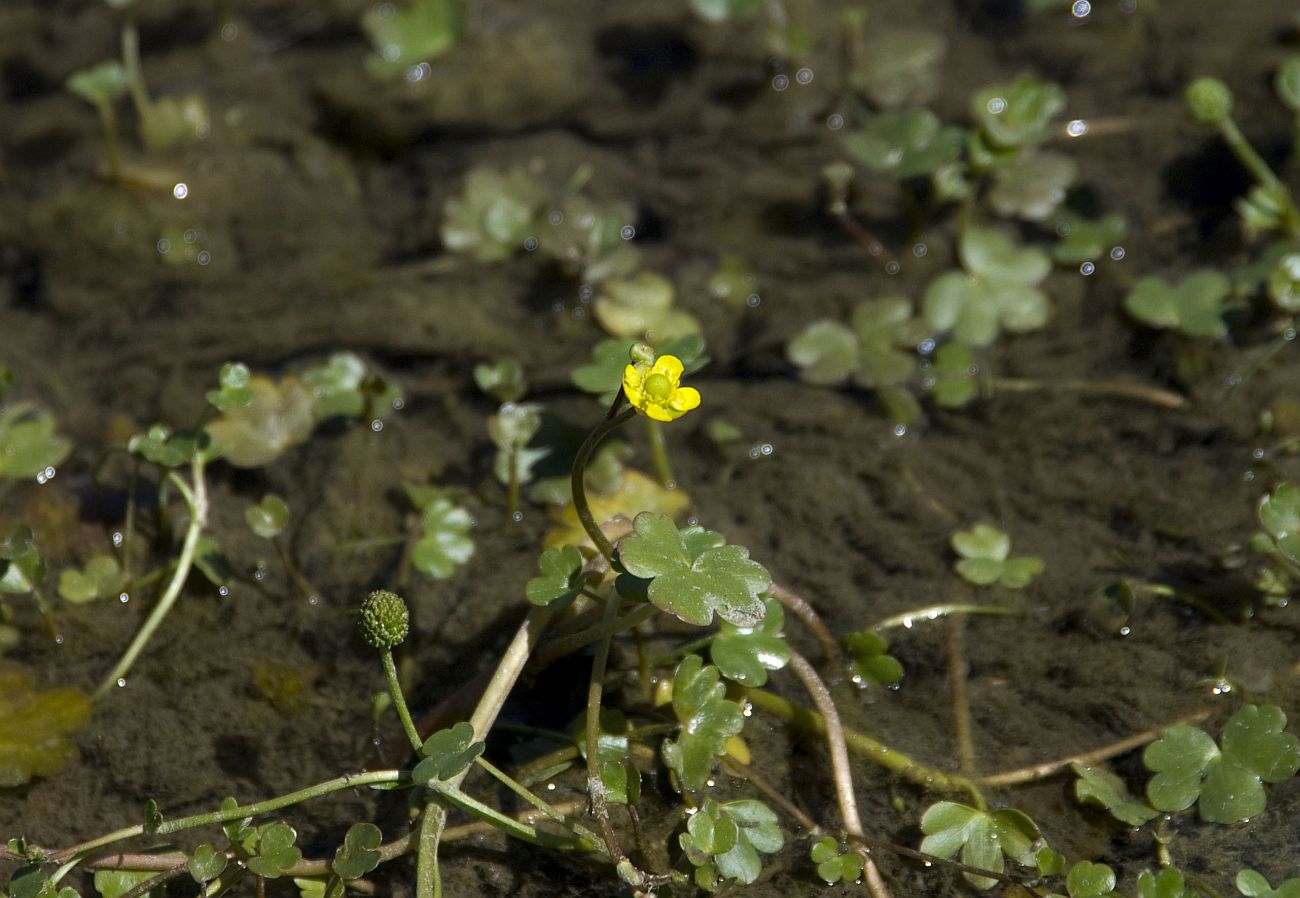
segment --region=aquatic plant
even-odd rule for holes
[[[414,66],[432,61],[450,51],[465,34],[470,5],[469,0],[412,0],[404,4],[383,3],[369,9],[362,17],[361,25],[375,52],[365,60],[368,72],[380,78],[395,78],[403,76]]]

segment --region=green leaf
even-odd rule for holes
[[[194,559],[194,567],[211,583],[219,588],[227,587],[234,579],[234,575],[222,552],[221,548],[214,538],[205,532],[197,542]]]
[[[1261,499],[1258,509],[1258,517],[1267,534],[1271,547],[1295,563],[1300,564],[1300,488],[1290,483],[1282,483],[1270,494]]]
[[[905,384],[913,377],[917,364],[916,348],[930,336],[930,330],[924,321],[913,318],[913,307],[911,301],[900,297],[891,297],[861,303],[854,311],[851,324],[860,346],[857,360],[856,381],[865,388],[880,388]]]
[[[862,856],[854,851],[840,852],[839,845],[834,837],[827,836],[812,845],[810,853],[811,859],[817,866],[817,873],[829,886],[842,880],[852,882],[861,874],[863,866]]]
[[[174,433],[163,424],[155,424],[144,434],[133,435],[128,442],[128,451],[141,456],[151,463],[170,468],[178,467],[189,462],[194,453],[195,441],[192,434],[186,432]]]
[[[385,3],[370,9],[362,18],[361,25],[375,52],[366,62],[367,69],[378,78],[397,78],[413,66],[434,59],[450,51],[465,33],[469,0],[414,0],[408,5],[395,7]]]
[[[1280,310],[1292,314],[1300,312],[1300,253],[1288,253],[1279,259],[1267,278],[1267,291],[1270,298]]]
[[[978,368],[973,351],[967,346],[960,343],[948,343],[939,347],[935,354],[933,363],[922,381],[923,386],[930,391],[936,404],[944,408],[961,408],[978,396]]]
[[[206,397],[210,404],[222,412],[248,405],[254,399],[254,392],[250,386],[251,373],[245,363],[226,363],[221,369],[219,375],[219,389],[208,391]]]
[[[18,402],[0,410],[0,478],[44,478],[47,469],[55,468],[67,458],[71,451],[71,442],[55,434],[55,423],[53,417],[28,403]]]
[[[289,510],[287,504],[277,494],[269,493],[264,496],[259,504],[248,507],[245,511],[245,521],[253,533],[264,539],[272,539],[281,534],[288,520]]]
[[[1191,898],[1186,894],[1184,874],[1176,868],[1165,867],[1157,875],[1145,870],[1138,876],[1136,885],[1138,898]]]
[[[878,108],[893,108],[927,105],[938,96],[940,88],[940,67],[947,50],[948,40],[938,32],[928,30],[879,27],[874,23],[864,38],[859,52],[853,53],[854,67],[850,75],[850,82],[854,89],[862,93]]]
[[[930,806],[922,817],[921,828],[925,836],[919,849],[923,852],[946,858],[960,852],[961,863],[1000,873],[1004,868],[1004,855],[1025,866],[1036,866],[1037,844],[1041,836],[1035,824],[1024,814],[1009,808],[992,811],[986,811],[947,801]],[[991,888],[997,880],[968,873],[964,876],[973,885],[981,889]]]
[[[65,86],[69,92],[93,105],[99,106],[107,104],[124,95],[129,85],[129,79],[123,66],[118,60],[106,60],[86,69],[75,72],[66,79]]]
[[[751,560],[745,547],[730,545],[707,548],[692,559],[682,535],[668,516],[644,512],[634,518],[634,533],[619,541],[618,562],[631,575],[650,580],[648,599],[659,608],[697,626],[709,625],[715,612],[725,620],[738,626],[753,627],[762,620],[764,609],[760,596],[771,586],[771,578],[763,566]]]
[[[60,572],[57,588],[60,596],[65,600],[75,603],[82,603],[119,594],[125,583],[125,575],[117,561],[112,555],[104,553],[93,556],[82,570],[66,569]]]
[[[1093,219],[1071,216],[1065,216],[1057,222],[1057,233],[1062,236],[1052,253],[1054,261],[1063,264],[1078,264],[1088,261],[1095,261],[1103,257],[1122,240],[1127,230],[1127,224],[1123,215],[1116,213]]]
[[[492,364],[477,364],[473,370],[473,377],[480,390],[495,398],[499,402],[504,404],[518,401],[527,393],[527,387],[522,364],[514,359],[505,359]]]
[[[358,879],[377,867],[382,857],[379,847],[383,841],[380,829],[372,823],[363,822],[355,824],[349,828],[345,836],[344,844],[337,849],[331,868],[343,880]]]
[[[980,347],[990,345],[1004,329],[1014,333],[1023,333],[1041,328],[1051,315],[1047,297],[1037,286],[1050,271],[1051,263],[1046,253],[1035,247],[1019,247],[999,231],[969,227],[959,240],[959,253],[966,272],[952,271],[940,275],[928,285],[922,299],[923,316],[936,331],[949,332],[958,340],[970,346]]]
[[[632,339],[603,339],[592,348],[590,361],[575,368],[571,374],[571,382],[581,390],[600,396],[603,403],[612,402],[613,394],[620,389],[624,370],[630,361],[629,351],[636,341]]]
[[[201,884],[209,882],[217,878],[226,868],[228,861],[224,852],[219,852],[212,844],[202,843],[195,849],[187,864],[187,868],[195,882]]]
[[[857,338],[847,326],[828,320],[819,320],[810,324],[787,345],[786,357],[799,371],[800,378],[806,382],[818,385],[837,385],[845,381],[856,369],[859,346]]]
[[[1064,200],[1068,189],[1078,177],[1078,166],[1073,159],[1063,154],[1054,152],[1036,152],[1018,156],[1015,160],[994,170],[992,186],[987,195],[988,203],[998,215],[1034,222],[1041,222],[1051,217]]]
[[[1237,823],[1263,812],[1266,804],[1265,784],[1288,779],[1300,769],[1300,740],[1284,730],[1287,718],[1277,706],[1245,705],[1226,723],[1219,747],[1205,732],[1190,726],[1173,726],[1145,751],[1144,764],[1156,774],[1146,788],[1153,807],[1162,811],[1179,811],[1197,803],[1201,818],[1211,823]]]
[[[759,853],[773,854],[785,844],[775,813],[759,801],[747,800],[719,803],[712,799],[706,799],[699,809],[687,821],[687,831],[679,836],[679,842],[691,863],[705,872],[704,878],[697,873],[697,884],[703,879],[706,888],[712,888],[718,878],[747,886],[756,881],[762,869]]]
[[[1128,792],[1123,780],[1105,768],[1085,766],[1075,763],[1070,766],[1079,779],[1075,782],[1075,797],[1081,803],[1095,803],[1107,809],[1117,820],[1135,827],[1143,825],[1158,816],[1158,812],[1147,805],[1134,799]]]
[[[711,22],[721,22],[739,19],[750,15],[762,6],[762,0],[690,0],[691,9],[700,17]]]
[[[1027,74],[1020,76],[1010,83],[988,87],[976,92],[971,98],[970,111],[987,140],[997,147],[1019,147],[1041,143],[1049,137],[1052,120],[1065,108],[1066,98],[1064,91],[1058,86]]]
[[[31,528],[24,525],[15,525],[0,543],[0,593],[25,594],[33,592],[45,579],[46,567],[40,556],[35,543],[35,536]]]
[[[1115,895],[1113,890],[1116,882],[1115,874],[1111,868],[1103,864],[1085,861],[1075,863],[1067,873],[1066,883],[1070,898],[1108,898]]]
[[[152,799],[146,800],[143,827],[145,834],[153,834],[160,828],[163,822],[163,818],[156,800]]]
[[[520,450],[532,440],[542,425],[542,406],[535,403],[506,402],[496,414],[489,417],[487,427],[489,437],[498,449],[510,451]]]
[[[953,548],[961,557],[954,565],[955,572],[974,585],[990,585],[997,583],[1007,588],[1016,589],[1025,587],[1045,568],[1042,560],[1033,556],[1009,557],[1010,537],[1002,531],[985,523],[978,523],[969,530],[955,532],[950,541]]]
[[[251,825],[252,817],[245,817],[227,821],[221,824],[223,832],[232,846],[245,854],[253,854],[256,849],[258,830]],[[226,797],[221,801],[220,810],[224,813],[234,812],[239,806],[235,798]]]
[[[579,550],[571,545],[544,550],[537,563],[542,575],[529,580],[526,586],[526,595],[530,603],[541,606],[554,604],[558,608],[564,608],[581,593],[587,582],[587,577],[583,570],[585,562]]]
[[[611,279],[602,284],[602,290],[593,303],[593,312],[600,323],[612,336],[648,340],[652,343],[698,333],[700,329],[699,323],[693,316],[674,308],[675,290],[671,282],[661,275],[645,270],[631,276]]]
[[[1247,869],[1239,872],[1236,878],[1236,886],[1239,892],[1250,898],[1300,898],[1300,878],[1289,878],[1276,889],[1272,888],[1265,877],[1254,870]]]
[[[675,740],[664,742],[663,754],[666,765],[678,775],[684,789],[695,791],[703,788],[712,773],[714,760],[724,754],[727,739],[740,733],[745,721],[740,705],[725,698],[725,690],[716,667],[705,665],[699,655],[689,655],[678,665],[673,678],[673,711],[682,728]]]
[[[476,166],[467,174],[462,193],[449,199],[444,206],[444,221],[441,232],[443,244],[449,251],[471,253],[480,262],[501,261],[523,249],[525,239],[537,229],[547,200],[546,192],[529,171],[520,166],[503,172],[484,166]]]
[[[1222,317],[1226,310],[1232,284],[1225,275],[1216,271],[1202,271],[1191,275],[1175,284],[1158,277],[1147,277],[1137,280],[1124,302],[1126,311],[1139,322],[1157,328],[1175,330],[1188,337],[1220,337],[1226,335],[1227,329]]]
[[[259,828],[259,835],[257,845],[257,854],[246,862],[247,869],[255,875],[270,879],[277,878],[282,875],[301,860],[301,852],[295,845],[297,834],[293,827],[281,821],[277,821]]]
[[[94,887],[103,898],[118,898],[142,883],[156,876],[155,872],[145,871],[117,870],[96,870],[93,877]],[[147,898],[160,898],[164,893],[164,887],[161,885],[142,894]]]
[[[846,634],[841,641],[850,658],[849,666],[852,681],[861,687],[891,686],[900,682],[904,674],[901,663],[888,653],[888,643],[884,636],[874,630],[866,629]]]
[[[485,747],[483,741],[475,741],[473,727],[467,722],[462,721],[447,729],[440,730],[429,737],[420,749],[420,753],[423,758],[412,771],[411,778],[416,783],[426,783],[433,780],[446,781],[466,770],[483,751]]]
[[[1300,113],[1300,55],[1293,55],[1288,57],[1276,72],[1274,84],[1277,95],[1292,112]]]
[[[1030,286],[1039,284],[1048,274],[1051,268],[1050,258],[1038,247],[1019,247],[1002,231],[986,228],[971,227],[962,232],[958,245],[958,252],[964,268],[972,274],[998,284]]]
[[[452,504],[450,500],[440,499],[424,508],[422,519],[422,534],[413,547],[412,563],[418,570],[435,579],[446,579],[452,575],[456,566],[467,562],[474,552],[474,541],[467,535],[474,524],[469,512]]]
[[[724,621],[710,645],[710,658],[725,677],[746,686],[761,687],[767,682],[767,671],[781,669],[790,661],[790,648],[780,635],[784,622],[783,609],[775,599],[767,595],[763,600],[765,611],[762,621],[754,627],[739,627]]]
[[[860,130],[845,135],[842,142],[848,153],[872,171],[899,179],[928,175],[957,158],[965,139],[965,133],[958,127],[943,125],[934,113],[924,109],[879,112]]]

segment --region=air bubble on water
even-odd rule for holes
[[[432,68],[426,61],[409,67],[406,73],[406,79],[411,83],[416,83],[424,80],[430,77],[432,73]]]
[[[129,603],[130,599],[129,593],[125,592],[121,592],[118,598],[121,604],[125,604]]]
[[[756,293],[751,293],[746,299],[746,305],[750,308],[756,308],[760,305],[762,300],[760,295]]]
[[[687,525],[693,527],[699,525],[699,518],[696,516],[692,516],[687,519]]]
[[[1095,265],[1090,261],[1080,264],[1080,273],[1085,276],[1091,276],[1095,270]]]
[[[555,312],[562,312],[565,310],[566,306],[565,302],[561,299],[558,299],[552,302],[552,310]]]
[[[395,44],[390,43],[385,45],[382,50],[381,54],[385,61],[392,62],[396,62],[400,55],[400,48]]]
[[[1065,130],[1068,137],[1077,138],[1086,134],[1089,129],[1089,125],[1087,121],[1083,119],[1074,119],[1067,124]]]
[[[1131,628],[1126,625],[1119,627],[1119,635],[1123,637],[1129,636],[1131,633]]]
[[[892,260],[885,264],[885,272],[890,275],[894,275],[898,274],[901,268],[900,264],[896,261]]]
[[[906,425],[899,423],[893,428],[893,432],[896,437],[902,437],[906,435],[908,429],[907,429]]]
[[[1245,471],[1242,478],[1244,482],[1253,482],[1256,478],[1255,471]]]
[[[844,118],[842,114],[838,113],[833,113],[827,117],[826,124],[830,130],[840,130],[844,124]]]
[[[188,185],[184,182],[177,182],[172,189],[172,194],[175,199],[180,200],[186,199],[190,193]]]
[[[1258,460],[1264,458],[1265,454],[1265,449],[1256,447],[1251,453],[1252,457]]]
[[[157,241],[156,246],[157,251],[161,254],[165,254],[168,253],[171,247],[170,241],[165,238],[162,238]]]
[[[533,252],[539,247],[539,240],[534,236],[528,236],[523,242],[523,247],[526,252]]]
[[[239,29],[237,24],[233,23],[225,23],[220,30],[220,35],[221,39],[227,42],[233,42],[238,36]]]
[[[209,264],[211,259],[210,252],[203,250],[196,255],[196,260],[200,266],[205,266]]]
[[[777,74],[772,80],[771,84],[773,89],[779,92],[784,91],[789,87],[790,80],[789,77],[784,74]]]
[[[581,302],[586,303],[590,301],[594,294],[594,288],[589,284],[584,284],[579,287],[578,295]]]
[[[59,633],[54,635],[53,640],[56,645],[63,645],[65,641],[65,638],[63,634]]]
[[[761,455],[765,457],[773,454],[774,450],[773,444],[765,442],[759,445],[759,451]]]
[[[1060,222],[1056,228],[1056,232],[1059,237],[1066,237],[1071,231],[1071,226],[1069,222]]]
[[[1296,329],[1292,327],[1287,327],[1282,334],[1282,339],[1286,342],[1291,342],[1295,340],[1297,335]]]
[[[119,548],[121,547],[124,541],[124,535],[119,531],[114,531],[111,536],[111,540],[114,547]]]
[[[928,246],[924,243],[916,243],[912,249],[913,255],[918,258],[924,258],[928,253]]]
[[[47,466],[35,476],[36,481],[38,485],[43,485],[53,479],[56,475],[56,469],[52,466]]]
[[[1072,6],[1071,12],[1074,17],[1080,19],[1085,18],[1092,12],[1092,4],[1087,0],[1075,0]]]
[[[512,521],[516,523],[522,522],[524,516],[521,511],[514,511],[511,516]]]
[[[372,431],[376,433],[381,432],[384,426],[383,422],[379,419],[373,419],[370,426]]]
[[[1005,111],[1007,105],[1004,98],[995,96],[988,100],[986,106],[987,111],[991,114],[998,115]]]
[[[119,677],[116,681],[116,685],[120,688],[124,688],[127,682],[125,677]]]
[[[1109,253],[1111,259],[1115,261],[1119,261],[1125,258],[1126,252],[1125,248],[1122,246],[1114,246]]]
[[[311,606],[318,606],[321,601],[319,596],[312,594],[307,599],[307,603]]]
[[[936,347],[936,341],[932,338],[925,338],[919,343],[917,348],[920,353],[924,355],[928,355],[934,351]]]
[[[229,586],[224,585],[219,586],[217,591],[219,596],[223,597],[228,597],[230,593]]]
[[[620,230],[620,237],[625,240],[632,240],[636,235],[636,229],[631,225],[624,225]]]
[[[795,76],[796,80],[799,84],[804,85],[811,83],[814,77],[814,73],[812,69],[808,67],[802,67],[797,71]]]

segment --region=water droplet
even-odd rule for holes
[[[901,269],[900,265],[897,261],[891,260],[885,266],[885,272],[890,275],[897,275]]]
[[[121,592],[118,598],[121,604],[125,604],[129,603],[130,599],[129,593],[125,592]]]
[[[826,124],[829,129],[834,131],[842,128],[844,124],[844,117],[839,113],[833,113],[826,119]]]
[[[687,522],[689,526],[699,526],[699,518],[695,516],[689,517]]]
[[[373,419],[370,425],[372,431],[376,433],[381,432],[384,426],[383,423],[380,419]]]
[[[393,399],[391,404],[393,409],[398,411],[402,410],[405,406],[405,401],[402,397],[398,397]]]
[[[1297,335],[1297,332],[1295,328],[1288,327],[1282,332],[1282,337],[1285,342],[1291,342],[1295,340]]]
[[[1253,458],[1258,460],[1264,458],[1265,454],[1265,450],[1262,448],[1255,448],[1251,454]]]
[[[1125,248],[1121,246],[1114,246],[1110,252],[1110,258],[1115,261],[1119,261],[1125,258],[1126,252]]]
[[[116,682],[116,685],[120,688],[124,688],[127,682],[124,677],[119,677]]]
[[[124,535],[119,531],[114,531],[111,537],[111,540],[114,547],[120,548],[124,541]]]
[[[1242,478],[1244,482],[1253,482],[1256,477],[1255,472],[1251,471],[1245,471]]]
[[[759,448],[761,455],[766,457],[772,455],[774,451],[774,446],[770,443],[762,443]]]
[[[896,437],[902,437],[906,435],[907,431],[906,425],[900,423],[895,425],[893,432]]]
[[[209,264],[211,259],[210,252],[203,250],[196,255],[196,260],[200,266],[205,266]]]
[[[778,74],[773,78],[771,83],[773,89],[779,92],[784,91],[789,87],[790,81],[789,77],[784,74]]]
[[[526,252],[533,252],[539,247],[539,240],[534,236],[528,236],[523,242],[523,247]]]
[[[36,475],[36,481],[38,485],[43,485],[53,479],[56,474],[56,469],[51,466],[47,466]]]
[[[1073,17],[1081,19],[1086,17],[1092,12],[1092,6],[1089,0],[1075,0],[1071,10]]]
[[[1131,635],[1131,628],[1126,625],[1120,627],[1119,631],[1119,635],[1123,637]]]
[[[171,247],[170,241],[165,238],[162,238],[157,241],[156,246],[157,251],[161,254],[165,254],[168,253]]]
[[[620,237],[625,240],[632,240],[636,235],[636,229],[631,225],[624,225],[620,230]]]
[[[189,194],[189,190],[188,185],[184,182],[179,182],[174,185],[172,192],[174,198],[181,200],[186,199]]]
[[[238,37],[239,27],[234,23],[225,23],[220,30],[220,36],[222,40],[229,42],[233,41]]]
[[[426,79],[431,75],[432,71],[431,67],[426,61],[409,67],[406,73],[406,78],[409,83],[417,83]]]
[[[311,606],[318,606],[322,600],[318,596],[313,594],[307,598],[307,603]]]
[[[924,355],[930,355],[936,348],[936,341],[932,338],[924,338],[919,344],[917,348],[918,352]]]
[[[1095,271],[1095,265],[1090,261],[1080,264],[1080,273],[1085,276],[1091,276]]]
[[[1005,111],[1006,107],[1006,102],[1004,98],[995,96],[988,100],[986,106],[987,111],[991,114],[998,115]]]
[[[578,294],[580,301],[585,303],[590,302],[594,294],[594,288],[589,284],[582,284],[579,289]]]
[[[928,253],[928,246],[924,243],[916,243],[912,249],[913,255],[918,258],[924,258]]]
[[[796,80],[799,84],[804,85],[811,83],[814,77],[814,73],[812,69],[808,67],[802,67],[797,71],[795,76]]]
[[[521,511],[515,511],[511,516],[512,521],[516,523],[522,522],[524,516]]]
[[[761,303],[761,296],[756,293],[751,293],[746,299],[746,305],[750,308],[757,308]]]
[[[219,596],[223,597],[228,597],[230,593],[228,586],[224,585],[219,586],[217,591]]]

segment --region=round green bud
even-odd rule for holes
[[[388,650],[403,643],[409,631],[409,613],[405,602],[398,594],[385,590],[375,590],[364,600],[361,607],[360,630],[362,637],[368,644],[377,649]]]
[[[1233,100],[1231,91],[1223,81],[1215,78],[1200,78],[1190,83],[1185,92],[1185,100],[1190,117],[1199,124],[1208,125],[1217,125],[1227,120],[1231,115]]]
[[[652,347],[643,342],[637,342],[630,347],[629,355],[631,363],[635,365],[652,365],[656,358],[656,352]]]

